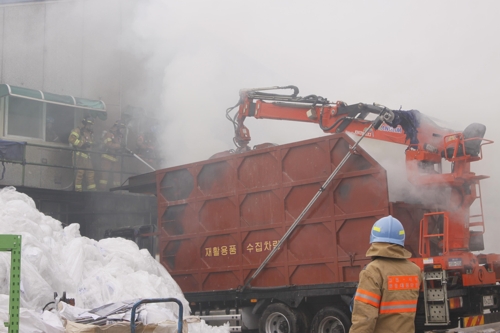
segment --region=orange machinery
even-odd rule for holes
[[[172,167],[129,179],[130,184],[143,188],[145,184],[154,183],[158,200],[158,220],[160,261],[183,290],[192,310],[209,322],[233,320],[232,331],[258,331],[262,333],[348,332],[350,325],[349,303],[355,291],[360,270],[371,260],[365,257],[370,228],[378,218],[390,214],[400,219],[406,230],[406,246],[414,255],[413,261],[421,267],[424,283],[417,309],[416,332],[456,327],[460,319],[463,327],[500,321],[500,257],[495,254],[486,255],[473,253],[483,250],[484,223],[479,182],[486,177],[472,173],[470,164],[482,158],[481,146],[492,142],[484,139],[485,125],[471,124],[462,133],[441,127],[418,111],[391,110],[381,105],[334,103],[315,95],[300,97],[295,86],[241,90],[239,102],[225,113],[234,126],[236,150],[217,154],[208,160]],[[432,205],[414,199],[390,203],[386,170],[361,148],[356,148],[363,137],[406,145],[406,163],[409,186],[421,189],[437,198]],[[337,134],[278,146],[262,144],[250,149],[250,132],[243,122],[248,117],[317,123],[324,132]],[[282,89],[292,89],[292,94],[275,93]],[[359,135],[355,143],[346,133]],[[480,209],[478,214],[471,214],[471,207]],[[322,183],[316,195],[310,198]]]
[[[496,254],[475,254],[471,252],[484,250],[483,234],[485,230],[479,181],[489,176],[477,175],[471,171],[471,162],[482,160],[482,146],[493,142],[484,138],[486,126],[474,122],[462,131],[456,131],[441,127],[425,115],[415,110],[403,111],[390,110],[394,113],[394,118],[376,126],[379,130],[370,129],[365,136],[369,138],[406,145],[406,164],[408,180],[415,186],[439,193],[442,199],[440,211],[424,214],[420,224],[419,257],[411,259],[425,272],[441,272],[425,278],[424,289],[433,290],[436,284],[443,285],[439,288],[446,294],[446,284],[452,281],[466,287],[494,285],[500,281],[500,256]],[[249,151],[250,131],[244,124],[246,118],[286,120],[315,123],[326,133],[336,133],[345,132],[361,136],[372,123],[374,118],[387,110],[385,106],[362,104],[348,105],[341,101],[331,102],[322,97],[314,95],[298,97],[299,89],[294,86],[284,86],[241,90],[239,103],[226,111],[226,116],[234,124],[236,152]],[[426,319],[427,324],[437,324],[441,321],[446,322],[448,318],[433,318],[429,315]],[[471,205],[478,199],[479,213],[471,215]],[[274,93],[283,89],[290,89],[294,92],[289,95]],[[451,303],[447,299],[442,306],[447,313]],[[426,305],[431,309],[436,302],[426,298]],[[445,172],[443,165],[446,160],[451,169]],[[238,110],[234,117],[229,116],[234,108]]]

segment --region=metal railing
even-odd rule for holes
[[[130,325],[131,329],[131,333],[136,333],[136,326],[135,322],[136,318],[136,311],[138,307],[142,304],[149,303],[174,302],[178,304],[179,308],[177,328],[177,333],[182,333],[183,329],[183,304],[179,299],[175,298],[155,298],[151,299],[143,299],[135,303],[132,308],[131,313]]]
[[[120,164],[119,171],[107,170],[100,168],[101,155],[105,154],[110,155],[109,153],[95,150],[90,150],[82,151],[69,147],[53,146],[31,143],[25,143],[23,146],[23,155],[21,159],[14,159],[3,156],[0,161],[4,165],[0,167],[0,175],[4,169],[5,174],[9,174],[8,164],[18,165],[21,168],[20,175],[14,179],[0,179],[0,185],[16,185],[50,189],[65,190],[74,190],[74,181],[77,170],[94,171],[95,175],[95,183],[98,184],[103,174],[109,175],[108,179],[113,179],[115,174],[119,173],[120,184],[124,184],[129,177],[152,171],[148,167],[144,166],[141,161],[129,153],[117,153],[112,155],[117,157]],[[66,170],[67,185],[63,186],[43,186],[43,175],[38,179],[33,175],[26,172],[28,167],[49,168],[60,174]],[[85,168],[76,166],[76,152],[79,151],[89,155],[93,164],[93,168]],[[27,180],[31,178],[40,181],[40,186],[34,186],[32,181]],[[154,164],[160,165],[161,159],[152,159]],[[43,150],[48,156],[45,158],[41,156]],[[57,162],[49,164],[49,160],[56,160]],[[107,186],[107,190],[111,187],[116,186]],[[41,161],[36,161],[37,157]]]

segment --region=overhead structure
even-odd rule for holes
[[[77,108],[79,109],[88,110],[88,111],[92,117],[96,117],[102,120],[107,120],[106,105],[102,100],[95,100],[72,96],[70,95],[61,95],[22,87],[14,86],[7,84],[0,84],[0,97],[10,96],[30,100],[59,105]]]

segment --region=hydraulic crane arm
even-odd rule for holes
[[[357,135],[361,135],[377,115],[388,109],[383,106],[375,104],[371,105],[362,103],[350,105],[340,101],[333,103],[321,96],[311,95],[303,97],[298,96],[299,89],[294,86],[285,86],[240,90],[240,100],[235,107],[228,109],[228,118],[233,122],[235,129],[235,142],[240,150],[246,151],[251,138],[249,130],[244,124],[245,117],[251,117],[263,119],[287,120],[314,123],[319,123],[320,129],[327,133],[347,132]],[[395,117],[390,124],[387,120],[377,131],[372,131],[366,136],[374,139],[401,144],[412,145],[417,148],[441,152],[444,150],[443,137],[454,133],[454,131],[440,127],[427,117],[416,110],[409,111],[393,111]],[[276,94],[262,91],[292,89],[294,93],[290,95]],[[239,111],[232,120],[229,116],[229,112],[237,106]]]
[[[469,206],[481,195],[477,189],[480,180],[489,177],[477,175],[470,170],[470,163],[482,159],[481,146],[493,142],[483,139],[486,129],[484,125],[475,123],[470,125],[463,131],[454,131],[439,126],[426,116],[415,110],[403,111],[396,111],[377,104],[370,105],[362,103],[350,105],[340,101],[333,103],[322,97],[314,95],[298,97],[299,89],[294,86],[274,87],[241,90],[239,103],[226,111],[226,116],[234,125],[235,135],[234,142],[238,148],[235,152],[242,152],[250,150],[248,146],[251,138],[250,133],[244,122],[247,117],[307,122],[319,124],[321,130],[327,133],[347,132],[379,140],[407,145],[406,153],[406,168],[408,180],[414,185],[430,187],[437,189],[436,193],[449,193],[442,196],[444,209],[450,220],[450,233],[443,250],[458,251],[469,248],[470,227],[484,227],[483,222],[470,222]],[[451,171],[443,171],[442,163],[443,159],[451,163]],[[290,95],[273,93],[269,91],[288,89],[293,91]],[[232,118],[229,113],[237,107],[238,111]],[[428,243],[427,237],[423,242],[423,248]]]
[[[391,110],[379,104],[367,104],[361,103],[349,105],[341,101],[333,103],[318,95],[298,96],[299,90],[296,86],[275,86],[263,88],[240,90],[240,100],[236,105],[226,111],[227,118],[233,123],[235,132],[234,142],[237,147],[237,152],[243,152],[250,149],[248,145],[251,139],[250,130],[243,124],[247,117],[317,123],[325,133],[337,133],[344,132],[360,135],[375,120],[383,119],[383,124],[378,124],[365,136],[374,139],[407,145],[406,157],[409,181],[419,185],[441,183],[458,184],[457,179],[470,177],[470,162],[480,160],[481,144],[492,142],[483,139],[486,128],[481,124],[471,124],[462,132],[453,131],[439,126],[428,117],[416,110],[402,111]],[[455,167],[453,173],[441,174],[441,163],[443,158],[453,163]],[[293,89],[291,95],[271,93],[269,91]],[[229,112],[238,107],[238,111],[232,118]],[[394,115],[388,118],[377,116],[381,114]]]

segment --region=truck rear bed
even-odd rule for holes
[[[236,289],[244,283],[258,267],[345,155],[353,142],[346,134],[335,134],[314,139],[261,149],[161,170],[156,173],[160,238],[159,244],[160,260],[180,286],[184,292]],[[370,228],[377,219],[390,213],[399,214],[407,230],[415,230],[418,238],[419,210],[408,204],[389,204],[386,171],[362,149],[358,147],[357,154],[351,157],[281,249],[256,279],[252,283],[253,287],[323,284],[357,281],[360,270],[370,260],[364,256],[368,246]]]

